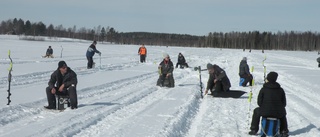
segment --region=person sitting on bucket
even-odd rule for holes
[[[245,87],[246,86],[247,86],[248,81],[249,83],[249,85],[252,86],[252,83],[253,77],[250,72],[249,69],[249,67],[247,63],[247,58],[245,57],[244,56],[240,63],[239,68],[239,74],[240,78],[243,78],[244,80],[244,81],[241,86]]]
[[[252,118],[250,130],[252,130],[248,133],[251,135],[256,135],[259,129],[259,125],[260,117],[269,117],[276,118],[280,119],[280,132],[282,135],[282,137],[287,137],[289,132],[287,122],[285,105],[286,107],[286,98],[284,90],[281,88],[280,84],[276,82],[278,75],[276,72],[271,72],[267,75],[266,82],[261,89],[258,95],[258,97],[257,102],[259,107],[255,108],[254,111]]]
[[[51,46],[49,46],[46,52],[46,55],[42,57],[44,57],[45,58],[47,57],[50,58],[48,57],[53,58],[53,48],[52,50]]]
[[[159,73],[159,78],[157,82],[157,85],[160,86],[174,87],[174,81],[173,74],[174,66],[168,54],[164,54],[164,58],[162,62],[160,63],[158,67]],[[166,80],[169,83],[165,83]]]
[[[219,94],[219,92],[228,91],[230,90],[231,84],[229,78],[228,79],[227,75],[224,70],[217,65],[215,64],[213,65],[209,63],[208,62],[207,67],[209,74],[209,78],[207,83],[207,87],[205,91],[205,94],[207,94],[209,89],[211,91],[211,95],[213,95],[214,96]]]
[[[78,105],[77,99],[76,86],[78,81],[77,80],[77,76],[75,72],[70,68],[67,65],[65,61],[61,61],[58,63],[58,67],[51,75],[51,77],[48,83],[48,87],[46,89],[47,98],[48,102],[48,106],[45,106],[46,109],[56,109],[56,100],[55,95],[69,95],[70,99],[71,110],[72,109],[77,109]]]

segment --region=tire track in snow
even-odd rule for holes
[[[49,80],[51,73],[55,70],[49,70],[51,71],[46,71],[31,73],[23,75],[13,76],[12,79],[11,86],[27,86],[27,85],[39,83],[46,82]],[[87,75],[98,72],[99,71],[106,71],[121,70],[134,67],[139,65],[139,63],[135,62],[127,62],[129,63],[119,64],[115,64],[103,65],[101,68],[101,69],[98,67],[89,70],[85,68],[87,67],[78,67],[73,69],[77,74],[79,76]],[[0,79],[0,89],[7,88],[7,86],[8,82],[6,77],[4,77]]]
[[[40,115],[44,112],[41,105],[45,103],[48,100],[44,99],[41,99],[43,100],[40,100],[29,103],[22,105],[17,105],[4,108],[0,109],[0,112],[1,126],[4,126],[13,122],[19,122],[19,120],[28,119],[28,117],[32,117],[36,115]],[[153,73],[149,73],[137,76],[130,78],[120,80],[113,82],[100,85],[101,86],[90,87],[83,89],[78,90],[78,94],[83,94],[78,97],[79,102],[81,102],[81,100],[86,98],[100,95],[105,94],[115,89],[116,89],[124,87],[128,85],[137,83],[137,81],[141,81],[155,77],[158,74],[155,72],[151,72]],[[109,96],[111,95],[106,95]],[[83,104],[78,104],[81,105]]]
[[[143,118],[147,118],[155,114],[152,110],[158,110],[155,108],[167,108],[169,109],[175,106],[167,107],[167,97],[170,101],[170,96],[177,97],[177,94],[182,94],[183,100],[186,103],[181,103],[181,105],[174,107],[179,107],[179,109],[174,109],[176,112],[165,114],[164,119],[163,127],[155,127],[160,129],[160,131],[152,132],[148,132],[148,134],[144,134],[144,136],[181,136],[185,135],[189,128],[192,120],[197,112],[199,104],[200,97],[199,93],[194,91],[197,88],[189,88],[183,91],[185,93],[192,93],[188,94],[178,93],[182,90],[179,86],[172,89],[166,90],[165,94],[158,95],[156,96],[157,100],[151,102],[146,104],[148,105],[144,107],[139,106],[142,108],[137,114],[132,116],[132,118],[126,118],[123,123],[119,123],[123,126],[116,126],[115,128],[109,129],[107,133],[100,133],[107,136],[120,136],[118,135],[126,136],[139,136],[139,133],[136,134],[124,135],[123,130],[128,128],[132,130],[132,127],[137,126],[149,126],[151,125],[137,124],[139,125],[133,123],[143,123],[144,119]],[[178,76],[179,85],[182,84],[190,83],[194,77],[189,77],[189,73]],[[182,100],[177,99],[179,103]],[[148,128],[147,131],[153,130]],[[174,97],[172,101],[176,100]],[[191,120],[185,120],[189,118]],[[108,123],[107,121],[102,123]],[[198,86],[197,84],[193,86]],[[102,125],[98,127],[103,127]],[[159,116],[159,114],[156,115]],[[165,91],[160,91],[163,92]],[[158,124],[161,125],[163,124]],[[93,131],[88,131],[91,132]],[[97,135],[92,135],[95,136]]]
[[[315,98],[310,94],[303,94],[303,92],[306,92],[306,89],[301,87],[305,87],[293,81],[288,78],[285,79],[287,79],[285,83],[283,84],[282,85],[285,91],[286,91],[287,105],[288,107],[289,105],[292,110],[299,109],[299,111],[296,110],[296,112],[300,112],[301,115],[310,121],[310,123],[312,123],[318,127],[320,127],[320,123],[318,122],[320,111],[318,108],[320,108],[320,103],[319,105],[320,100],[316,98]]]
[[[137,101],[129,103],[124,103],[127,105],[122,106],[121,109],[118,109],[114,112],[107,115],[103,115],[97,120],[92,120],[90,121],[95,121],[95,123],[90,125],[84,126],[83,129],[75,136],[99,136],[101,132],[108,130],[108,133],[122,129],[123,125],[122,121],[126,121],[149,108],[155,104],[156,102],[160,100],[172,91],[175,88],[163,89],[159,87],[151,86],[147,86],[148,88],[140,93],[138,94],[143,94],[148,93],[148,94],[138,98]],[[184,78],[184,75],[178,75],[174,80],[179,81]],[[140,91],[142,87],[135,89]],[[74,131],[73,133],[67,134],[68,135],[74,135]],[[150,91],[150,89],[153,89],[156,88],[156,90]],[[100,112],[104,114],[107,112]],[[148,83],[143,85],[148,85],[149,81]],[[152,85],[156,84],[152,82],[154,84],[150,84]],[[136,92],[138,91],[133,91]]]

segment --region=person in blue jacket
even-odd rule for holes
[[[90,69],[92,68],[94,63],[93,61],[93,57],[95,53],[98,53],[100,57],[101,56],[101,52],[96,49],[96,45],[97,43],[95,40],[88,48],[86,53],[87,61],[88,59],[87,68]]]

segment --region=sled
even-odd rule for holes
[[[240,98],[243,94],[247,93],[245,91],[237,90],[230,90],[228,91],[214,92],[209,95],[212,95],[213,97],[224,98]]]

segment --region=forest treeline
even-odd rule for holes
[[[153,45],[178,46],[193,47],[204,47],[225,48],[248,49],[258,49],[265,50],[263,49],[288,50],[303,50],[307,51],[320,50],[320,34],[317,32],[307,31],[303,32],[295,31],[275,32],[277,33],[269,32],[250,31],[248,32],[210,32],[205,36],[200,36],[185,34],[154,33],[150,32],[118,32],[112,27],[105,27],[99,26],[92,28],[86,28],[84,27],[78,28],[74,25],[73,27],[66,28],[62,25],[55,26],[52,24],[47,25],[42,22],[30,22],[29,20],[25,21],[21,19],[13,18],[15,19],[9,19],[0,23],[0,34],[8,34],[26,36],[36,36],[61,37],[89,40],[96,40],[102,42],[109,42],[117,44],[131,44],[140,45],[138,44]],[[34,39],[26,39],[30,41]]]

